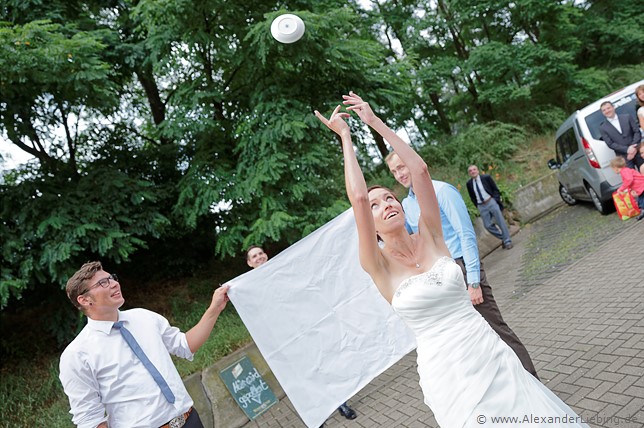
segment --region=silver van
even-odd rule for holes
[[[611,169],[609,163],[617,155],[601,139],[600,124],[606,119],[600,110],[601,102],[610,101],[614,104],[617,114],[629,114],[634,116],[637,124],[636,111],[636,100],[634,91],[637,86],[644,84],[643,79],[607,96],[575,112],[561,125],[556,134],[556,159],[549,160],[548,165],[550,169],[558,170],[557,175],[559,183],[559,193],[564,202],[570,205],[574,205],[579,201],[591,201],[600,213],[606,214],[614,210],[612,194],[621,184],[621,177]]]

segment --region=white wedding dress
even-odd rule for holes
[[[407,279],[400,284],[392,300],[392,307],[416,334],[418,371],[425,402],[432,410],[439,425],[443,428],[502,426],[587,427],[575,413],[553,393],[524,369],[515,353],[507,346],[474,308],[466,290],[461,269],[451,258],[441,257],[430,270]],[[496,417],[517,418],[513,424],[511,419],[492,421]]]

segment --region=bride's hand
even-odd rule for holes
[[[477,305],[483,303],[484,299],[483,298],[482,291],[480,287],[476,288],[473,288],[468,286],[469,296],[470,294],[470,299],[473,305]]]
[[[350,130],[348,124],[344,119],[350,118],[350,114],[344,112],[340,112],[341,105],[338,105],[335,109],[328,120],[318,111],[316,109],[314,112],[317,118],[330,129],[340,136],[344,134],[350,134]]]
[[[351,90],[348,95],[343,95],[343,103],[346,105],[350,105],[347,110],[356,112],[362,121],[367,125],[371,126],[375,119],[377,118],[373,111],[368,103],[363,100],[360,96],[356,94]]]

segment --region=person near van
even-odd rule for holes
[[[500,191],[492,177],[487,174],[480,175],[477,165],[470,165],[468,168],[468,173],[471,179],[467,181],[467,187],[470,198],[479,211],[485,227],[491,234],[502,241],[503,248],[508,250],[513,248],[508,226],[505,221],[502,212],[503,208]]]
[[[628,114],[617,115],[613,104],[609,101],[605,101],[600,105],[600,109],[606,120],[600,126],[600,131],[603,141],[620,156],[624,158],[628,168],[635,168],[635,164],[634,159],[637,154],[637,149],[641,139],[641,135],[639,127],[632,116]]]
[[[636,114],[638,119],[639,125],[641,132],[644,131],[644,84],[639,86],[635,89],[636,103],[637,103],[636,108]]]
[[[617,191],[620,192],[630,192],[637,197],[638,205],[641,211],[639,215],[635,218],[639,221],[644,217],[644,176],[635,170],[626,167],[626,161],[621,157],[613,158],[610,163],[611,167],[615,173],[620,175],[622,179],[622,184]]]
[[[246,250],[246,261],[249,267],[253,269],[257,268],[262,265],[268,261],[268,256],[261,246],[253,245]],[[344,402],[338,409],[339,414],[349,420],[356,419],[357,415],[355,411]]]
[[[642,137],[644,138],[644,84],[639,86],[635,89],[636,103],[636,114],[640,129],[640,132],[643,133]],[[640,142],[638,153],[634,160],[636,168],[640,173],[644,173],[644,142]]]

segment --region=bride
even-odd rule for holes
[[[452,259],[443,239],[438,204],[427,166],[420,156],[388,127],[356,93],[343,96],[348,111],[354,111],[361,120],[386,139],[410,171],[421,212],[418,234],[407,234],[403,209],[393,192],[381,186],[367,187],[353,149],[349,127],[345,120],[351,116],[337,106],[328,120],[316,110],[315,115],[329,128],[340,136],[344,155],[346,190],[354,212],[358,231],[360,263],[373,280],[381,294],[414,332],[417,340],[418,371],[425,402],[433,411],[437,421],[443,428],[474,427],[501,425],[587,427],[575,413],[553,393],[524,369],[515,353],[504,343],[472,306],[464,282],[461,270]],[[496,418],[518,418],[501,420]]]

